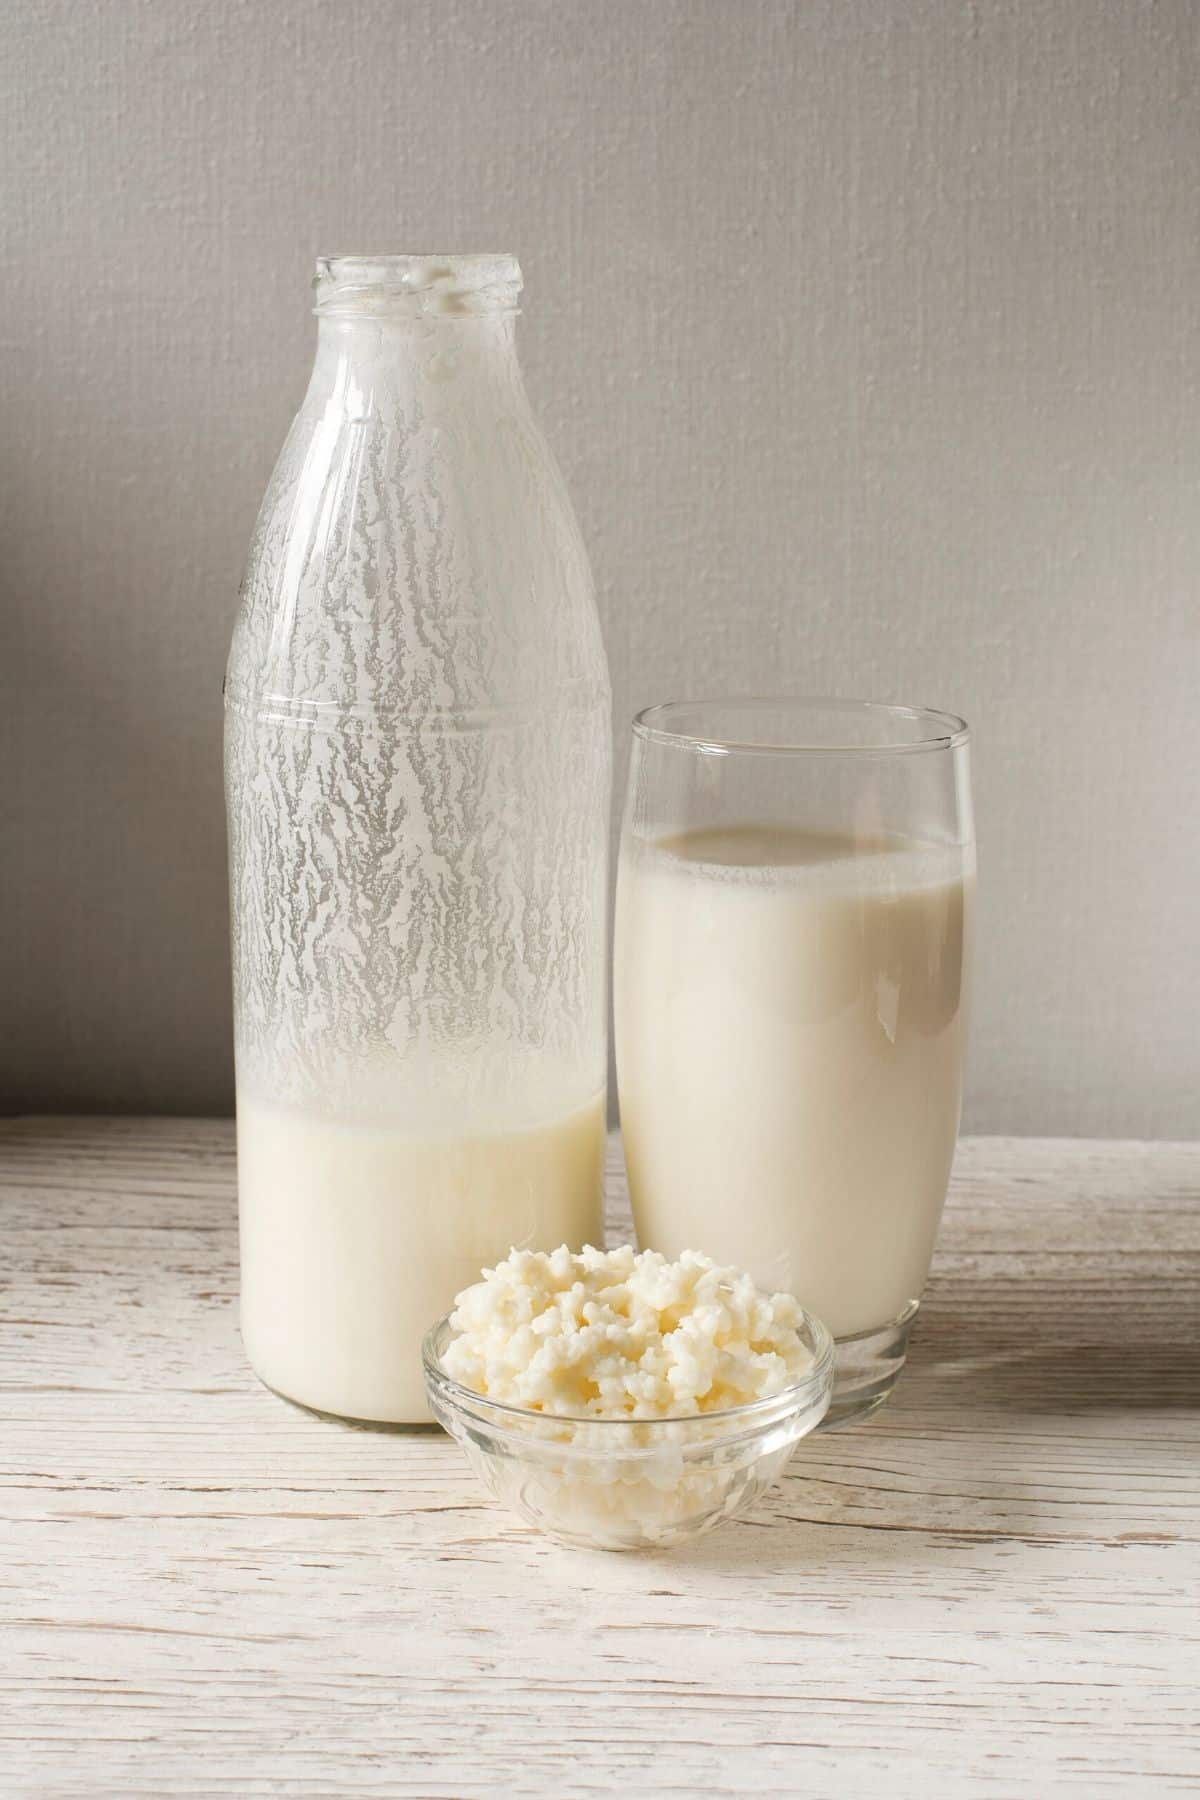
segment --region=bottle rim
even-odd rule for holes
[[[386,254],[343,254],[318,257],[313,281],[315,314],[320,317],[357,315],[415,317],[492,315],[516,312],[523,279],[517,257],[508,253],[390,253]]]

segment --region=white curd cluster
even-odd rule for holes
[[[746,1273],[689,1250],[673,1263],[654,1251],[635,1252],[630,1245],[607,1252],[588,1247],[576,1255],[563,1246],[551,1253],[517,1250],[458,1296],[451,1323],[456,1335],[443,1354],[444,1369],[455,1381],[493,1400],[527,1407],[555,1417],[642,1420],[690,1417],[720,1411],[770,1396],[805,1378],[813,1358],[800,1333],[801,1307],[790,1295],[763,1293]]]

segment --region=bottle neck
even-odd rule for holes
[[[358,418],[421,407],[421,411],[451,409],[465,395],[475,404],[489,394],[500,405],[524,400],[515,340],[515,314],[507,313],[419,318],[345,314],[318,317],[317,350],[305,405]]]

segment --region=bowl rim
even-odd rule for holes
[[[435,1386],[439,1397],[457,1410],[490,1417],[498,1415],[497,1423],[519,1421],[552,1427],[585,1426],[602,1430],[616,1428],[643,1433],[671,1426],[705,1427],[724,1426],[731,1430],[761,1421],[774,1422],[780,1417],[803,1410],[823,1397],[828,1401],[832,1391],[835,1353],[834,1338],[824,1322],[800,1303],[801,1331],[808,1335],[814,1363],[801,1380],[752,1401],[712,1411],[642,1418],[553,1413],[508,1401],[496,1400],[454,1379],[442,1367],[439,1338],[451,1329],[452,1311],[445,1314],[430,1327],[422,1340],[422,1366],[427,1385]]]

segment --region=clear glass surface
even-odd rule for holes
[[[814,1358],[805,1380],[759,1401],[725,1411],[673,1419],[644,1420],[568,1418],[492,1401],[455,1381],[444,1371],[442,1356],[454,1333],[448,1315],[424,1339],[424,1368],[430,1411],[462,1448],[491,1496],[550,1536],[577,1547],[622,1550],[666,1547],[699,1535],[746,1511],[780,1475],[799,1440],[819,1424],[830,1401],[833,1367],[833,1342],[820,1320],[804,1315],[798,1331]]]
[[[828,1324],[839,1346],[830,1423],[861,1417],[884,1401],[898,1375],[929,1268],[949,1176],[960,1113],[974,903],[975,859],[967,726],[947,713],[854,701],[781,699],[676,704],[652,708],[636,719],[619,869],[614,962],[616,1045],[621,1124],[638,1239],[672,1258],[691,1247],[748,1269],[761,1286],[790,1291]]]
[[[427,1419],[419,1347],[430,1316],[512,1245],[594,1240],[601,1229],[606,1063],[606,908],[611,746],[609,685],[586,554],[558,468],[528,405],[514,343],[520,270],[511,256],[426,256],[323,258],[314,279],[317,340],[312,377],[264,498],[244,582],[224,688],[236,1043],[243,1333],[254,1368],[275,1389],[321,1411],[394,1424]]]

